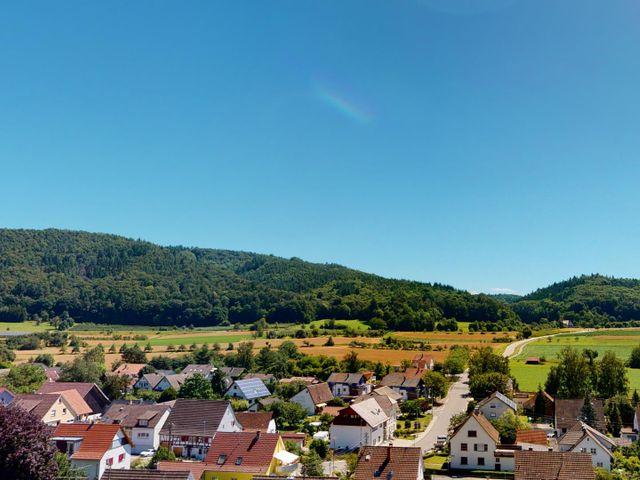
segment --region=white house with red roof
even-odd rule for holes
[[[131,458],[131,441],[123,430],[120,425],[100,424],[72,423],[74,424],[61,424],[55,430],[51,439],[59,451],[66,453],[69,457],[73,466],[85,472],[88,480],[96,480],[102,478],[107,470],[129,469]]]

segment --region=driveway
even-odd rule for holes
[[[466,412],[467,404],[469,400],[468,372],[466,372],[460,376],[459,380],[452,385],[446,397],[442,401],[442,405],[434,408],[432,412],[433,418],[427,429],[423,432],[414,440],[394,439],[393,444],[397,446],[418,446],[422,448],[423,455],[427,451],[433,449],[434,445],[438,436],[445,436],[448,434],[449,422],[452,416],[462,412]]]

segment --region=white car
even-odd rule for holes
[[[152,457],[155,453],[156,452],[152,449],[148,449],[143,451],[138,454],[142,457]]]

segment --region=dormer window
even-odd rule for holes
[[[138,422],[139,426],[143,427],[147,427],[148,425],[148,420],[146,419],[139,419]]]
[[[220,465],[224,465],[225,461],[226,463],[227,455],[221,455],[218,457],[217,464]]]
[[[235,465],[241,465],[243,460],[243,457],[237,457],[236,462],[235,460]]]

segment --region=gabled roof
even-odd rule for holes
[[[159,461],[156,467],[158,471],[165,472],[190,472],[192,475],[194,480],[199,480],[203,475],[207,465],[203,462],[183,461]]]
[[[392,400],[396,401],[396,402],[402,399],[402,394],[396,392],[388,386],[381,386],[374,389],[372,393],[375,395],[386,396]]]
[[[376,398],[367,398],[367,399],[350,405],[347,409],[349,408],[363,419],[369,426],[374,427],[390,419],[388,415],[376,400]]]
[[[228,376],[234,379],[238,378],[244,373],[245,369],[246,368],[238,367],[221,367],[220,370]]]
[[[172,435],[176,436],[187,435],[203,435],[203,430],[208,436],[216,432],[225,413],[230,406],[230,402],[223,400],[177,399],[173,407],[167,420],[161,430],[161,435]]]
[[[109,480],[195,480],[191,472],[187,470],[183,471],[166,471],[156,470],[134,469],[111,469],[103,476]]]
[[[142,364],[130,363],[124,363],[115,369],[112,373],[119,376],[124,376],[124,375],[132,377],[137,377],[142,369],[148,365],[143,363]]]
[[[271,394],[267,388],[264,384],[260,379],[255,378],[253,379],[247,379],[237,380],[234,382],[243,395],[246,399],[251,400],[269,396]]]
[[[326,381],[329,383],[343,383],[351,385],[357,385],[361,382],[364,381],[364,377],[363,373],[351,373],[333,372]]]
[[[21,408],[21,409],[31,413],[42,420],[47,420],[46,417],[50,411],[61,398],[61,394],[16,394],[11,405]]]
[[[367,394],[355,398],[352,403],[359,403],[368,399],[373,399],[383,410],[387,416],[391,417],[394,409],[398,402],[384,395]]]
[[[464,422],[457,427],[453,433],[452,437],[456,435],[463,427],[468,422],[473,419],[489,436],[496,444],[499,444],[500,439],[500,435],[493,425],[488,421],[484,415],[474,412],[467,417]]]
[[[569,447],[569,451],[572,451],[585,437],[589,437],[592,441],[600,446],[605,451],[609,452],[616,446],[615,441],[580,420],[558,440],[558,445]]]
[[[321,383],[313,385],[309,385],[305,388],[308,392],[314,405],[325,404],[334,398],[334,397],[327,383]]]
[[[564,428],[568,430],[572,428],[580,419],[582,415],[582,408],[584,404],[584,399],[555,399],[555,410],[556,428],[560,430]],[[602,399],[593,399],[592,402],[596,416],[596,428],[601,431],[606,431],[606,421],[604,413],[604,407]]]
[[[516,434],[516,444],[526,443],[531,444],[542,445],[546,446],[548,443],[547,439],[547,435],[545,431],[540,429],[532,429],[530,430],[518,430]]]
[[[189,364],[182,370],[181,374],[191,375],[197,373],[202,374],[200,375],[206,376],[210,374],[211,372],[215,370],[215,366],[208,364]]]
[[[311,384],[320,383],[320,382],[316,377],[306,376],[307,377],[301,376],[295,376],[291,377],[285,378],[279,380],[279,383],[284,383],[282,384],[297,382],[303,382],[307,384]]]
[[[243,427],[243,431],[259,431],[266,432],[273,417],[273,412],[236,412],[235,414],[237,422]]]
[[[47,394],[50,393],[59,393],[71,390],[76,390],[80,395],[89,405],[92,409],[92,413],[100,413],[106,404],[110,402],[108,398],[100,388],[100,387],[93,383],[73,382],[48,382],[43,384],[37,393]],[[96,399],[100,403],[94,404]],[[95,404],[95,408],[91,406]]]
[[[170,387],[177,391],[178,391],[184,382],[189,378],[190,374],[176,374],[172,375],[166,375],[162,377],[169,383]],[[157,388],[157,383],[156,386]]]
[[[266,473],[272,461],[280,436],[274,433],[250,432],[218,432],[214,438],[205,460],[207,464],[206,471],[240,472],[253,473]]]
[[[499,400],[513,410],[517,412],[517,406],[516,402],[509,398],[505,395],[498,391],[496,391],[491,395],[478,403],[477,407],[481,407],[485,405],[494,399]]]
[[[77,390],[65,390],[60,392],[66,402],[71,410],[75,413],[75,416],[79,417],[84,415],[88,415],[92,413],[92,409],[91,408]]]
[[[533,451],[515,451],[515,480],[595,480],[595,474],[593,468],[591,455],[587,453],[565,452]]]
[[[155,388],[160,381],[166,376],[161,374],[155,373],[147,373],[142,376],[142,380],[143,379],[150,384],[151,389]]]
[[[416,373],[416,369],[407,369],[405,373],[399,372],[391,373],[385,376],[381,381],[381,385],[384,386],[400,388],[416,388],[422,381],[421,376],[424,372],[422,370],[420,374]]]
[[[376,478],[384,479],[391,478],[394,480],[415,480],[422,466],[422,456],[420,447],[365,446],[360,449],[358,461],[353,477],[356,480],[370,480]]]
[[[76,423],[70,424],[61,424],[57,426],[53,434],[52,438],[61,437],[78,437],[82,439],[79,449],[70,457],[75,460],[101,460],[106,452],[111,449],[112,443],[117,434],[121,431],[128,442],[128,438],[119,425],[98,424]]]
[[[250,373],[246,375],[245,375],[244,379],[252,379],[256,378],[261,380],[264,382],[271,382],[275,380],[275,376],[273,374],[257,373]]]
[[[132,428],[139,425],[139,420],[146,420],[148,423],[148,428],[155,428],[162,418],[165,412],[171,409],[168,405],[130,405],[113,403],[103,415],[102,422],[121,425],[126,428]]]

